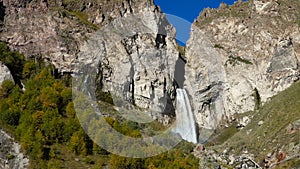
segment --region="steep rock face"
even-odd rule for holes
[[[21,145],[13,140],[9,135],[2,130],[0,128],[0,152],[1,150],[0,157],[0,168],[3,169],[24,169],[28,168],[29,163],[29,159],[21,152]]]
[[[186,74],[186,87],[191,97],[195,115],[200,126],[204,126],[210,128],[214,128],[219,125],[222,120],[231,121],[234,114],[253,110],[262,103],[266,102],[270,97],[287,88],[294,82],[299,80],[299,70],[300,52],[299,43],[300,31],[297,22],[299,18],[299,2],[271,1],[267,2],[256,0],[245,2],[238,1],[232,6],[221,4],[219,9],[212,10],[208,9],[204,10],[200,15],[198,19],[193,25],[190,39],[188,42],[186,52],[187,61]]]
[[[100,61],[99,71],[99,75],[102,91],[111,93],[116,106],[124,106],[127,108],[127,103],[135,105],[139,107],[152,117],[162,120],[165,114],[174,113],[173,101],[174,101],[176,87],[174,81],[175,64],[179,54],[177,50],[177,45],[175,39],[175,30],[168,22],[165,17],[154,5],[150,8],[146,7],[134,14],[123,17],[112,22],[107,26],[102,28],[91,36],[90,40],[81,48],[81,52],[78,56],[78,63],[75,65],[88,65],[97,69]]]
[[[9,70],[5,65],[0,62],[0,85],[1,85],[3,81],[8,80],[13,80],[13,78]]]
[[[0,128],[0,152],[1,150],[0,157],[0,168],[3,169],[22,169],[27,168],[27,167],[29,163],[29,159],[21,152],[20,153],[21,148],[20,144],[16,142],[6,133],[2,130]],[[6,80],[12,80],[13,82],[13,78],[11,74],[9,69],[3,64],[0,61],[0,87],[1,89],[1,84]]]
[[[224,106],[222,98],[224,87],[225,77],[224,66],[222,62],[221,55],[211,46],[210,42],[207,38],[204,33],[196,29],[192,31],[191,37],[188,42],[185,55],[186,55],[187,61],[185,72],[185,87],[190,95],[190,99],[196,119],[200,127],[209,127],[216,127],[218,121],[224,113]]]
[[[0,36],[2,41],[8,42],[10,47],[24,54],[28,57],[35,57],[41,55],[44,59],[49,61],[55,65],[61,72],[73,72],[71,65],[76,58],[76,54],[79,52],[79,48],[87,38],[101,26],[105,25],[115,18],[134,12],[152,3],[144,0],[128,1],[116,1],[112,2],[108,1],[93,1],[95,0],[84,1],[42,0],[33,1],[21,0],[0,0],[0,7],[2,12],[0,15],[1,31]]]

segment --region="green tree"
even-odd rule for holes
[[[32,147],[32,149],[30,153],[31,154],[31,158],[36,159],[46,159],[46,156],[48,155],[45,154],[43,145],[45,140],[44,139],[42,132],[40,130],[36,130],[38,131],[35,131],[33,144]]]
[[[18,107],[14,106],[12,107],[11,107],[1,112],[0,111],[1,116],[1,120],[5,122],[6,124],[14,126],[17,126],[19,122],[20,115],[20,111]]]
[[[86,145],[85,140],[85,136],[82,131],[78,131],[74,133],[71,138],[69,144],[70,147],[73,152],[78,155],[81,154],[86,155],[87,153]]]
[[[40,95],[40,99],[42,103],[44,108],[49,108],[47,107],[53,108],[57,108],[58,106],[58,102],[60,97],[59,92],[57,92],[54,88],[50,87],[46,87],[42,89]]]
[[[45,138],[47,139],[47,141],[53,144],[54,143],[62,141],[63,131],[64,125],[61,118],[56,109],[48,109],[45,113],[43,117],[43,122],[41,126],[41,129]]]
[[[64,88],[60,93],[60,98],[61,98],[59,102],[59,109],[62,113],[62,115],[70,117],[74,117],[75,113],[74,106],[72,102],[71,103],[72,99],[72,89],[70,88]]]
[[[22,76],[24,79],[28,79],[33,75],[36,73],[36,69],[37,69],[36,63],[32,60],[27,62],[26,62],[22,71]]]
[[[12,91],[14,87],[15,86],[13,81],[7,80],[5,81],[3,81],[1,86],[0,89],[0,98],[7,98]]]
[[[12,74],[17,84],[20,84],[20,80],[22,79],[22,72],[25,61],[24,55],[21,54],[17,52],[12,52],[6,44],[2,42],[0,42],[0,61],[6,65],[8,67]]]
[[[74,118],[76,114],[74,107],[74,103],[73,102],[69,102],[66,107],[66,112],[65,116],[70,118]]]
[[[80,129],[80,127],[81,127],[77,118],[69,118],[64,127],[63,138],[64,141],[67,142],[70,140],[73,134],[74,133]]]

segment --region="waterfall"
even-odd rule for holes
[[[176,121],[174,131],[175,132],[181,135],[181,137],[185,140],[190,142],[197,143],[197,137],[196,126],[194,116],[191,107],[190,102],[185,89],[177,89],[176,91],[177,95],[176,100]]]

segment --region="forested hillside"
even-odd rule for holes
[[[37,57],[31,59],[25,60],[22,54],[10,51],[5,43],[0,43],[0,61],[7,65],[13,74],[15,81],[20,83],[15,83],[11,81],[4,81],[0,89],[0,127],[14,135],[16,139],[20,141],[23,150],[30,158],[30,167],[35,169],[44,168],[54,169],[59,168],[100,168],[103,166],[108,166],[115,169],[134,168],[140,169],[141,168],[197,168],[199,162],[191,153],[193,149],[192,145],[184,142],[178,145],[174,150],[154,157],[143,159],[136,159],[124,158],[111,154],[95,144],[90,140],[81,127],[77,118],[72,101],[71,76],[57,74],[54,67],[50,64],[43,61]],[[116,129],[129,136],[139,135],[135,125],[129,122],[123,121],[120,122],[113,117],[107,117],[107,121]]]

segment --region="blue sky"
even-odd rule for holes
[[[189,37],[190,27],[193,22],[197,17],[202,10],[207,7],[213,8],[217,8],[221,2],[225,2],[227,4],[232,4],[236,1],[234,0],[154,0],[156,5],[160,6],[163,12],[167,14],[167,17],[170,23],[176,28],[177,34],[176,38],[181,45],[184,45],[186,41]]]

